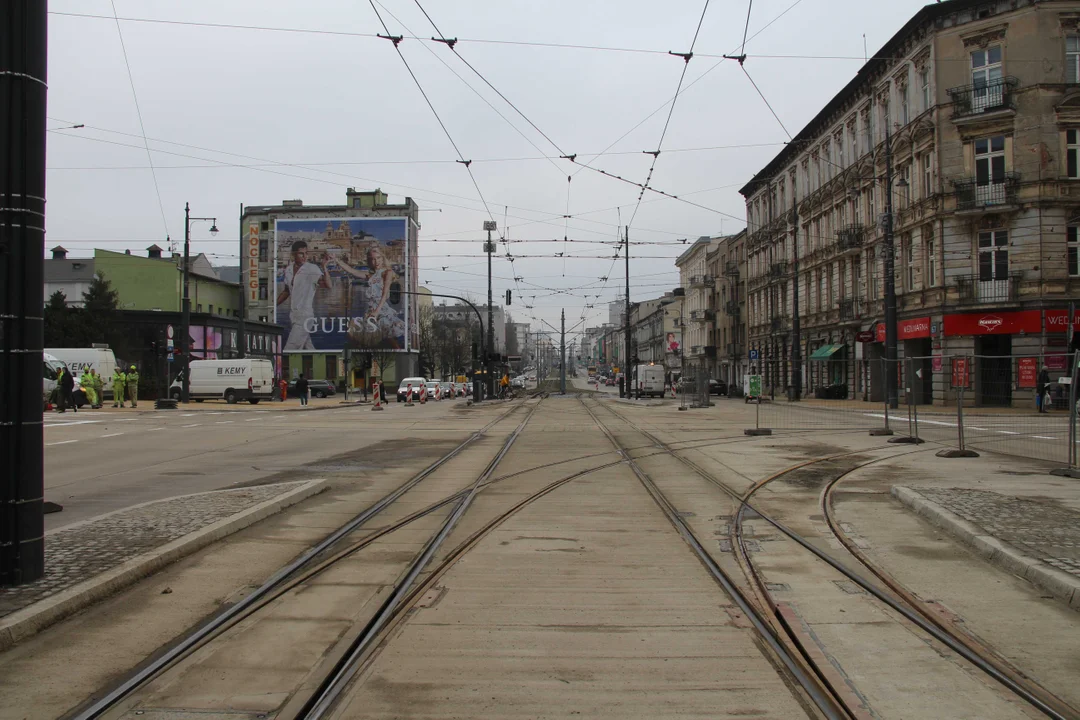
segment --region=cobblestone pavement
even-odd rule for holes
[[[918,493],[968,521],[980,526],[990,535],[1017,548],[1050,565],[1080,578],[1080,513],[1052,502],[1020,498],[987,491],[955,488],[935,489],[920,487]]]
[[[300,486],[304,482],[289,482],[239,489],[215,491],[160,501],[118,512],[69,528],[63,528],[47,535],[45,555],[46,571],[45,577],[36,582],[14,588],[0,589],[0,617],[5,616],[115,567],[140,554],[154,549]]]

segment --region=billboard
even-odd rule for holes
[[[284,326],[283,353],[341,351],[346,347],[363,348],[378,347],[386,350],[406,352],[415,346],[415,319],[410,317],[410,296],[403,291],[416,289],[411,277],[416,260],[416,248],[409,219],[405,217],[339,217],[335,218],[279,219],[275,221],[274,252],[275,272],[274,295],[276,323]]]

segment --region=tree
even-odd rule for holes
[[[83,307],[78,314],[78,323],[83,339],[79,346],[85,346],[95,343],[107,343],[117,356],[126,355],[127,341],[126,333],[119,320],[119,294],[100,271],[95,276],[87,290],[83,295]]]
[[[506,313],[505,320],[505,336],[506,334],[505,351],[506,354],[512,356],[520,355],[520,349],[517,334],[514,325],[513,317],[508,313]]]
[[[71,336],[73,328],[72,316],[75,309],[68,307],[66,297],[63,292],[58,290],[51,295],[44,309],[44,347],[66,347],[75,340]]]
[[[377,370],[380,381],[385,367],[394,360],[398,353],[397,338],[391,330],[380,325],[374,328],[365,324],[355,326],[353,331],[349,333],[348,339],[350,350],[355,354],[359,354],[368,360],[367,366],[373,370]]]
[[[418,330],[419,352],[418,364],[424,377],[436,377],[441,353],[439,343],[435,331],[436,318],[433,306],[427,305],[420,308],[418,314]]]

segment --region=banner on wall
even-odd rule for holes
[[[248,299],[253,303],[258,301],[259,283],[259,250],[260,246],[259,223],[251,222],[249,226],[245,256],[247,266],[245,274],[245,283],[247,287]]]

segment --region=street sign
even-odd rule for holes
[[[174,336],[174,327],[170,324],[171,325],[167,325],[167,339],[172,340]]]
[[[756,349],[753,349],[749,350],[749,359],[752,360],[757,360],[759,357],[759,351]]]
[[[761,388],[762,384],[760,375],[749,375],[749,394],[753,397],[761,397]]]
[[[166,359],[167,359],[168,362],[174,362],[175,358],[175,356],[171,354],[169,354]]]
[[[869,343],[874,341],[875,337],[874,331],[867,330],[857,332],[855,338],[857,342],[864,343]]]

